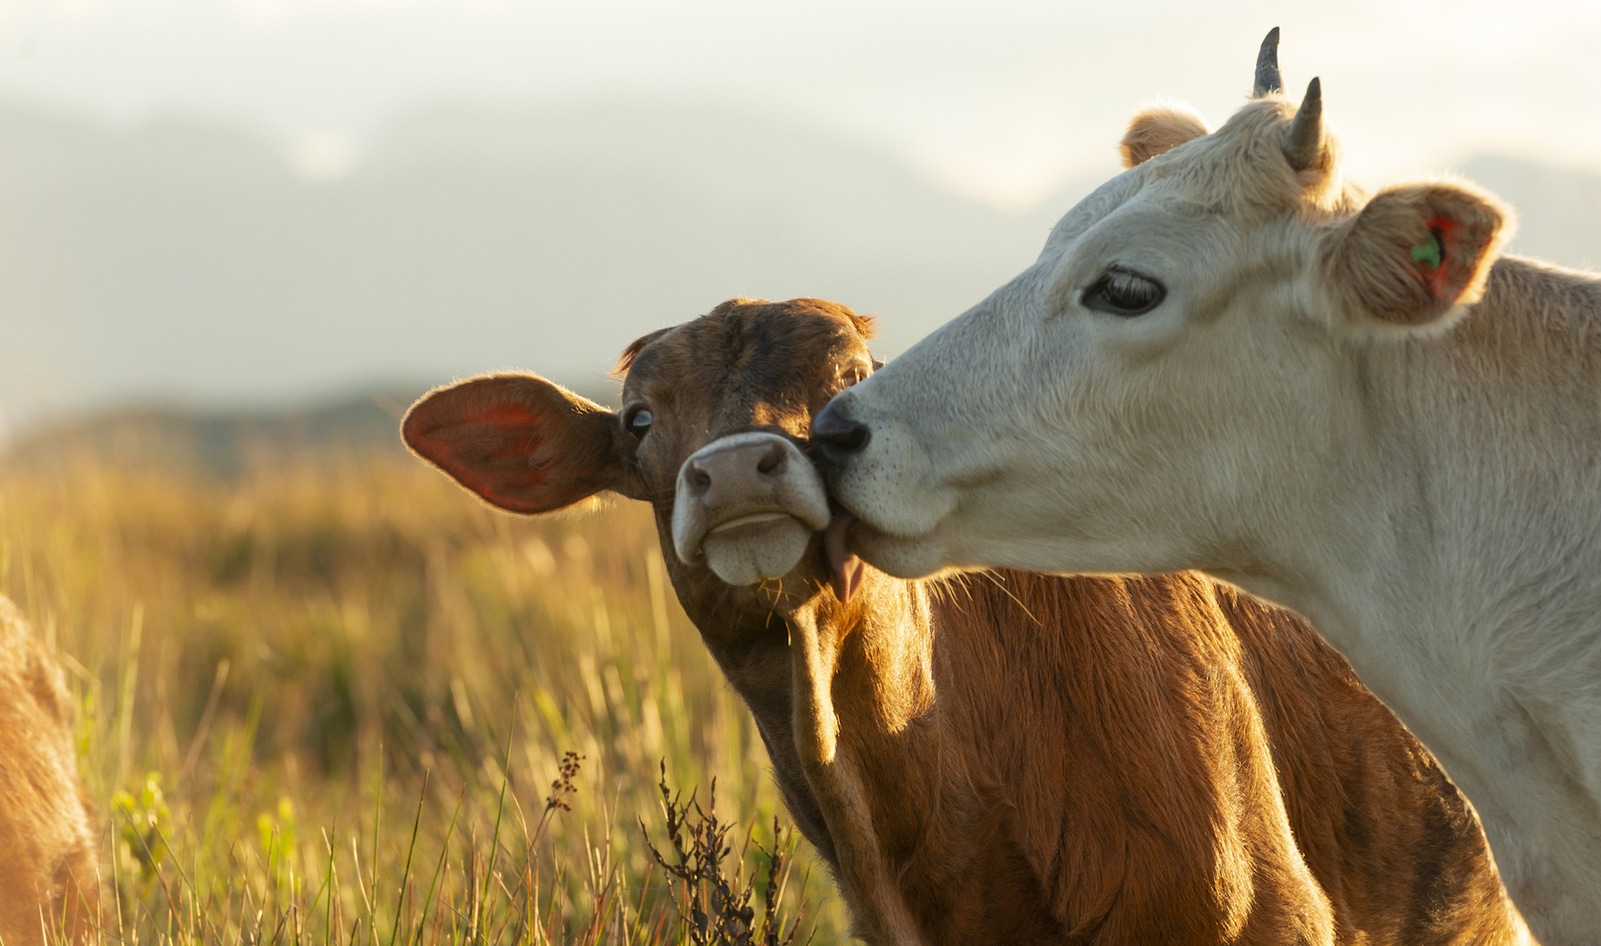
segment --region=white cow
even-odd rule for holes
[[[1256,96],[1215,133],[1189,115],[1161,109],[1136,116],[1123,145],[1128,169],[1074,207],[1056,226],[1034,266],[832,403],[816,420],[836,498],[856,517],[851,548],[876,565],[901,577],[977,565],[1088,573],[1160,572],[1194,567],[1305,613],[1442,761],[1478,809],[1511,894],[1547,943],[1601,941],[1601,280],[1499,252],[1508,214],[1492,197],[1465,183],[1438,180],[1389,188],[1370,198],[1342,181],[1336,144],[1323,128],[1317,79],[1299,109],[1277,93],[1276,30],[1263,45]]]

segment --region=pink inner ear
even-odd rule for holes
[[[449,439],[441,438],[441,446],[450,453],[459,479],[486,499],[498,505],[516,505],[543,484],[547,477],[531,463],[539,445],[540,417],[520,405],[503,404],[490,408],[470,421],[433,434],[445,433]]]
[[[549,405],[504,399],[517,393],[512,385],[499,386],[492,382],[469,383],[435,393],[416,406],[403,427],[406,440],[417,452],[485,500],[504,509],[525,513],[541,513],[566,506],[600,490],[604,471],[596,469],[594,445],[585,444],[586,427],[560,403]]]

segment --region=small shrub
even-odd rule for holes
[[[712,780],[707,806],[703,809],[692,793],[687,801],[670,789],[663,761],[659,784],[669,856],[665,856],[649,839],[649,831],[640,823],[650,853],[670,878],[690,942],[699,946],[788,946],[795,941],[800,921],[793,921],[786,935],[779,906],[789,869],[789,856],[795,840],[774,818],[772,849],[763,848],[754,838],[754,830],[746,832],[744,847],[736,858],[727,839],[733,827],[720,821],[716,813],[716,782]],[[762,893],[763,910],[759,920],[751,903],[760,873],[765,877]],[[747,873],[749,848],[754,847],[767,870]]]

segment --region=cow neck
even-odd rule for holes
[[[830,829],[841,885],[857,918],[874,926],[860,931],[869,942],[914,942],[922,938],[900,885],[909,854],[921,848],[938,805],[928,773],[938,771],[939,727],[924,719],[935,706],[928,596],[920,583],[896,581],[874,573],[848,606],[830,594],[817,594],[785,614],[791,637],[790,656],[794,746],[812,793]]]
[[[860,731],[882,738],[901,739],[908,729],[927,714],[934,704],[933,647],[929,599],[923,584],[871,573],[850,603],[842,605],[832,593],[819,594],[786,615],[786,621],[797,631],[803,621],[815,624],[828,657],[827,670],[833,700],[851,707],[853,726],[859,727],[870,720],[873,725]],[[792,648],[806,648],[806,636],[795,636],[792,629]],[[795,653],[791,658],[798,666],[806,657]]]
[[[934,703],[932,648],[927,594],[920,583],[896,580],[871,570],[854,600],[845,606],[818,580],[790,577],[776,590],[777,600],[725,585],[705,568],[685,565],[674,556],[667,558],[669,575],[679,599],[711,655],[751,711],[766,746],[788,808],[805,835],[834,863],[833,841],[810,783],[810,771],[797,745],[798,730],[814,713],[825,714],[836,734],[841,711],[850,718],[846,735],[851,759],[876,758],[873,780],[892,784],[926,768],[926,755],[915,746],[926,727],[915,725]],[[826,702],[802,701],[793,684],[801,667],[829,682]],[[905,797],[897,788],[887,797]]]
[[[1592,576],[1601,573],[1601,487],[1594,455],[1601,428],[1601,282],[1516,257],[1496,262],[1484,298],[1444,335],[1411,340],[1377,339],[1356,353],[1356,432],[1347,431],[1345,468],[1325,481],[1325,503],[1298,525],[1265,529],[1268,567],[1254,574],[1213,573],[1302,613],[1346,656],[1362,680],[1428,745],[1473,802],[1515,894],[1526,876],[1557,875],[1565,889],[1601,889],[1601,784],[1594,775],[1596,712],[1580,710],[1573,696],[1591,692],[1601,668],[1601,601]],[[1601,899],[1585,905],[1587,925],[1601,917]]]
[[[968,633],[944,620],[958,603],[940,599],[937,583],[899,581],[870,570],[859,595],[846,607],[830,594],[818,595],[786,615],[792,634],[793,743],[819,808],[826,815],[835,847],[835,869],[857,920],[874,925],[862,933],[871,942],[1068,941],[1047,901],[1037,860],[1026,854],[1015,805],[999,802],[995,756],[986,749],[995,733],[974,730],[973,698],[1015,702],[1017,694],[999,694],[982,685],[964,691],[960,682],[935,700],[939,663],[971,657],[971,650],[940,638]],[[960,886],[952,887],[953,870],[962,871]]]
[[[922,846],[935,803],[928,773],[938,770],[938,728],[928,716],[934,708],[933,652],[928,595],[922,583],[896,580],[870,570],[862,588],[847,606],[815,580],[787,578],[776,603],[762,603],[756,596],[722,585],[704,571],[675,563],[669,568],[686,610],[712,654],[756,718],[787,806],[801,828],[840,874],[855,915],[890,924],[871,938],[884,942],[906,941],[914,927],[895,882],[905,857]]]
[[[1601,281],[1519,258],[1501,258],[1492,269],[1485,296],[1452,328],[1416,339],[1374,338],[1352,345],[1349,374],[1314,431],[1326,427],[1315,469],[1304,463],[1292,488],[1315,502],[1290,502],[1288,494],[1230,510],[1252,555],[1223,567],[1204,563],[1204,571],[1306,615],[1386,701],[1399,709],[1432,746],[1450,734],[1428,728],[1429,707],[1447,707],[1456,697],[1491,705],[1520,676],[1538,668],[1508,666],[1509,657],[1542,654],[1541,633],[1601,637],[1597,601],[1575,591],[1601,571],[1601,483],[1596,474],[1595,447],[1601,432]],[[1486,692],[1469,695],[1464,689],[1473,679],[1485,682]],[[1450,693],[1432,693],[1444,680]]]
[[[929,600],[922,583],[897,580],[872,571],[854,599],[846,606],[816,580],[788,578],[774,602],[729,589],[703,569],[692,570],[675,562],[669,570],[679,597],[711,653],[743,694],[740,679],[769,676],[776,669],[767,665],[779,658],[786,663],[807,659],[794,651],[804,646],[797,636],[798,622],[806,622],[826,645],[827,672],[833,700],[849,703],[853,728],[872,720],[870,731],[890,736],[900,734],[926,713],[934,702],[933,653]]]

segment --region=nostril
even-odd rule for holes
[[[811,432],[811,441],[832,459],[838,459],[864,450],[870,439],[870,430],[866,425],[850,418],[843,409],[836,407],[836,402],[830,402],[814,419]]]
[[[757,469],[760,474],[766,476],[780,475],[784,472],[785,460],[785,450],[781,444],[773,443],[764,451],[758,460]]]
[[[691,462],[688,466],[686,472],[686,478],[689,485],[695,495],[702,495],[710,490],[712,483],[711,475],[697,463]]]
[[[852,422],[852,426],[847,430],[836,436],[832,441],[839,447],[850,452],[858,452],[866,446],[870,436],[867,426],[858,422]]]

